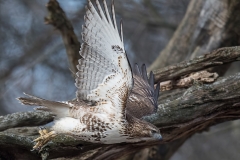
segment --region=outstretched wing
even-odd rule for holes
[[[157,110],[157,100],[159,95],[160,83],[157,84],[156,89],[154,87],[154,76],[152,72],[151,71],[148,79],[147,75],[146,66],[142,64],[141,71],[139,68],[137,64],[135,66],[135,74],[133,75],[134,79],[134,86],[127,102],[127,109],[126,107],[127,112],[137,118],[141,118],[148,115],[155,113]]]
[[[131,90],[133,85],[133,81],[131,69],[124,49],[122,27],[122,22],[120,25],[120,35],[119,35],[116,23],[114,7],[112,3],[112,20],[110,17],[107,6],[105,0],[103,1],[104,7],[104,12],[102,9],[98,1],[98,0],[96,2],[98,13],[90,1],[88,1],[88,5],[86,8],[86,14],[84,18],[85,23],[82,29],[82,38],[84,42],[81,46],[80,54],[83,58],[79,60],[78,70],[75,84],[78,89],[76,93],[77,98],[78,102],[80,100],[90,101],[98,104],[99,105],[109,103],[121,111],[125,111],[125,107],[128,96]]]

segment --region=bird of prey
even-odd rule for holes
[[[125,142],[132,143],[146,141],[154,141],[162,139],[159,129],[154,125],[143,120],[142,117],[155,113],[157,110],[157,102],[160,87],[159,83],[154,87],[154,76],[152,72],[147,76],[146,65],[140,67],[136,64],[133,72],[128,61],[126,53],[124,49],[123,38],[122,21],[120,24],[120,31],[118,31],[115,15],[114,4],[111,5],[111,17],[108,10],[107,5],[105,0],[103,0],[103,9],[98,0],[96,0],[96,10],[90,0],[86,8],[86,13],[84,19],[84,24],[82,28],[82,38],[83,42],[79,52],[82,57],[77,65],[78,71],[76,74],[76,98],[72,100],[63,102],[57,102],[48,100],[25,94],[28,96],[18,98],[21,103],[27,105],[39,106],[36,110],[52,111],[56,116],[54,122],[49,132],[45,129],[40,129],[40,137],[34,140],[37,144],[32,148],[39,149],[58,134],[63,134],[70,135],[78,139],[94,143],[100,143],[109,144]]]

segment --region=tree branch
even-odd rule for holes
[[[71,23],[67,18],[64,12],[57,1],[55,0],[50,0],[46,6],[49,12],[48,16],[46,17],[45,18],[45,23],[53,25],[55,28],[59,30],[62,35],[62,38],[66,49],[70,67],[70,68],[75,74],[77,71],[76,65],[77,66],[78,65],[78,61],[81,57],[79,53],[80,47],[80,43],[77,38],[77,37],[74,32],[74,30]]]
[[[161,69],[154,70],[153,72],[155,75],[155,82],[160,82],[168,80],[177,79],[178,79],[182,76],[201,70],[215,66],[217,66],[232,62],[238,60],[239,60],[240,54],[240,46],[235,46],[237,47],[227,47],[218,49],[193,59],[193,60],[188,61],[184,61],[175,65],[168,66]]]
[[[10,128],[25,126],[34,126],[43,125],[52,121],[53,121],[54,117],[54,115],[50,113],[46,112],[39,111],[36,111],[32,112],[25,112],[15,113],[4,116],[0,116],[0,131],[3,131]]]

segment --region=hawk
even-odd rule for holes
[[[40,129],[40,137],[34,140],[37,144],[32,148],[39,149],[50,140],[58,134],[63,134],[70,135],[78,139],[94,143],[98,143],[111,144],[124,142],[129,143],[158,140],[162,139],[159,129],[154,125],[143,120],[142,117],[157,112],[157,101],[159,94],[160,83],[154,88],[154,76],[152,72],[147,77],[146,65],[139,67],[136,63],[134,74],[131,68],[124,48],[122,22],[120,22],[120,31],[118,31],[115,15],[114,4],[111,5],[111,17],[105,0],[103,0],[103,10],[98,0],[96,0],[96,7],[98,12],[89,0],[86,9],[86,13],[84,19],[84,24],[82,28],[82,38],[83,42],[79,52],[82,57],[77,65],[78,71],[76,74],[76,98],[72,100],[63,102],[58,102],[47,100],[26,94],[28,96],[18,98],[21,103],[26,105],[41,106],[34,109],[54,112],[56,116],[54,122],[55,122],[51,127],[49,132],[45,129]]]

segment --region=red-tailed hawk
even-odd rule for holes
[[[85,23],[82,28],[82,38],[84,43],[81,44],[80,54],[83,58],[79,60],[78,71],[76,74],[76,83],[77,90],[76,95],[76,99],[64,102],[55,102],[39,98],[29,95],[25,98],[19,98],[20,102],[26,105],[44,106],[35,109],[40,110],[51,111],[56,115],[55,122],[48,133],[45,129],[40,130],[41,136],[34,140],[38,143],[33,148],[40,148],[57,134],[65,134],[70,135],[82,140],[97,143],[102,143],[109,144],[125,142],[130,143],[143,141],[162,140],[159,129],[155,126],[141,119],[142,117],[156,112],[157,108],[157,101],[159,93],[159,84],[154,89],[154,77],[152,71],[148,79],[145,64],[140,68],[135,64],[135,74],[132,73],[124,48],[123,39],[122,22],[120,25],[120,35],[118,31],[115,16],[114,6],[112,3],[112,16],[110,16],[105,0],[103,1],[104,11],[97,0],[96,4],[98,12],[89,0],[86,9],[86,14],[84,18]]]

